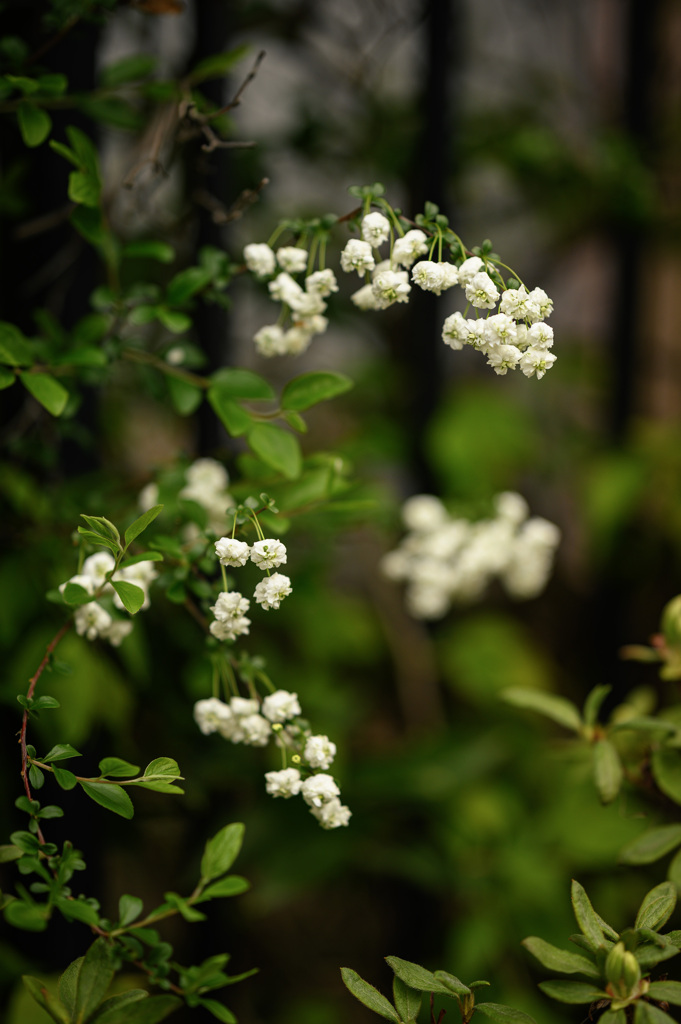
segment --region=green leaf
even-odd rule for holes
[[[51,149],[60,155],[76,167],[81,166],[78,158],[74,151],[62,143],[55,140],[50,140],[49,145]]]
[[[588,694],[583,707],[583,719],[586,726],[591,728],[597,722],[600,709],[604,701],[613,688],[609,685],[601,685],[596,687]]]
[[[182,778],[179,767],[174,759],[161,757],[152,761],[145,769],[143,777],[135,782],[136,786],[159,792],[174,794],[182,794],[183,790],[174,783]]]
[[[84,957],[79,957],[68,965],[60,977],[58,984],[58,989],[59,997],[67,1008],[68,1012],[72,1016],[75,1008],[75,1004],[78,980],[78,978]]]
[[[548,717],[569,730],[579,733],[582,728],[582,720],[578,709],[572,702],[562,697],[541,690],[515,687],[502,691],[501,696],[507,702],[517,707],[535,711]]]
[[[433,973],[435,978],[443,984],[448,991],[460,996],[468,995],[471,990],[461,982],[458,978],[443,970],[437,970]]]
[[[229,870],[241,849],[245,826],[241,823],[233,823],[224,827],[213,837],[207,841],[201,863],[201,878],[204,883],[222,875]]]
[[[679,850],[672,859],[669,866],[667,874],[668,879],[673,882],[676,887],[677,892],[681,892],[681,850]]]
[[[140,771],[139,767],[124,760],[116,757],[106,757],[99,762],[99,769],[102,776],[127,777],[134,776]]]
[[[141,989],[133,989],[118,995],[110,997],[100,1004],[94,1016],[90,1018],[91,1024],[104,1022],[104,1024],[124,1024],[128,1017],[124,1011],[132,1005],[148,998],[149,993]]]
[[[241,399],[260,400],[273,400],[275,396],[273,389],[264,378],[249,370],[237,368],[222,368],[211,375],[212,387],[217,389],[226,397]]]
[[[121,563],[120,568],[126,568],[143,561],[163,561],[163,555],[157,551],[146,551],[130,557],[126,556],[124,560]]]
[[[393,996],[395,1006],[402,1021],[406,1024],[412,1021],[416,1021],[421,1006],[422,998],[421,992],[413,989],[407,985],[396,975],[393,977]]]
[[[17,378],[14,372],[4,366],[0,366],[0,390],[3,390],[13,385]]]
[[[627,1024],[627,1017],[625,1012],[622,1008],[616,1011],[606,1010],[599,1019],[599,1024]]]
[[[624,771],[619,754],[610,740],[603,738],[595,741],[592,746],[594,781],[601,800],[605,804],[612,802],[618,794],[624,777]]]
[[[30,349],[28,341],[19,329],[12,323],[0,321],[0,363],[7,364],[11,366],[31,366],[34,361]]]
[[[71,201],[89,207],[97,207],[99,202],[101,183],[99,177],[88,171],[81,170],[77,170],[70,173],[69,177],[68,192],[68,196]]]
[[[100,73],[100,83],[103,88],[110,89],[150,76],[155,69],[157,61],[154,56],[143,54],[135,54],[119,60],[103,68]]]
[[[420,965],[394,956],[386,956],[385,960],[394,972],[406,985],[419,991],[436,992],[443,994],[452,995],[452,988],[439,981],[437,976]],[[470,990],[460,982],[462,995],[469,994]]]
[[[17,117],[22,138],[26,146],[33,148],[42,144],[49,135],[52,125],[51,119],[45,110],[28,102],[21,102],[17,109]]]
[[[563,973],[581,973],[598,980],[600,977],[600,973],[592,962],[580,954],[560,949],[540,938],[531,936],[523,940],[522,944],[542,965],[550,970],[556,970]]]
[[[39,76],[38,81],[39,91],[43,94],[51,96],[59,96],[64,94],[68,88],[68,80],[65,75],[58,73],[50,73]]]
[[[137,240],[126,244],[122,250],[122,256],[130,258],[152,259],[163,263],[171,263],[175,258],[175,250],[169,244],[156,240]]]
[[[397,1012],[390,1002],[376,989],[357,974],[354,970],[347,968],[341,968],[342,979],[347,988],[357,999],[371,1010],[388,1020],[399,1022],[400,1018]]]
[[[53,772],[55,779],[60,787],[65,790],[72,790],[76,785],[78,780],[74,774],[68,770],[54,767]]]
[[[318,403],[332,398],[349,390],[354,386],[354,382],[348,377],[342,374],[329,372],[309,372],[294,378],[286,384],[282,392],[281,405],[282,409],[302,411]]]
[[[202,402],[204,395],[203,389],[180,378],[168,374],[165,380],[173,407],[181,416],[188,416],[193,414]]]
[[[104,939],[99,938],[88,948],[79,970],[75,997],[74,1018],[76,1022],[85,1021],[93,1013],[104,997],[115,974],[110,948]]]
[[[634,1024],[668,1024],[675,1023],[672,1017],[653,1004],[638,1000],[635,1005]]]
[[[36,836],[30,832],[23,830],[18,830],[10,834],[9,838],[12,844],[17,847],[25,853],[30,854],[38,853],[40,849],[40,842]]]
[[[547,996],[561,1002],[573,1004],[589,1004],[603,998],[607,998],[607,994],[587,983],[567,980],[553,980],[539,983],[539,987]]]
[[[189,79],[194,86],[209,78],[223,77],[249,52],[250,48],[248,44],[242,44],[232,50],[203,58],[189,74]]]
[[[154,521],[164,507],[162,504],[157,504],[145,512],[134,521],[126,530],[124,536],[125,547],[127,548],[131,542],[144,532],[149,525]]]
[[[44,775],[42,771],[34,765],[31,765],[29,769],[29,781],[35,790],[42,788],[44,784]]]
[[[183,918],[189,922],[201,921],[206,919],[206,915],[196,909],[189,903],[187,899],[174,892],[165,892],[164,897],[167,904],[178,911]]]
[[[681,824],[671,824],[647,830],[623,847],[619,855],[619,862],[627,864],[645,864],[653,862],[664,856],[681,843]]]
[[[116,556],[120,550],[120,544],[113,540],[103,537],[84,528],[79,526],[76,531],[86,539],[93,543],[107,547]]]
[[[227,897],[238,895],[246,891],[250,888],[250,884],[244,877],[233,875],[229,875],[209,885],[203,890],[199,901],[202,902],[212,898]]]
[[[600,920],[593,908],[586,892],[579,882],[572,880],[571,897],[573,908],[577,922],[583,934],[595,948],[605,946],[604,936],[600,924]]]
[[[0,863],[6,863],[18,859],[23,855],[23,851],[13,844],[2,844],[0,847]]]
[[[652,772],[656,782],[662,792],[677,803],[681,805],[681,755],[677,749],[666,747],[662,747],[652,752]]]
[[[125,927],[137,919],[142,912],[143,908],[143,901],[138,897],[125,894],[120,897],[118,906],[119,918],[119,926]]]
[[[508,1022],[516,1022],[516,1024],[536,1024],[533,1017],[520,1010],[500,1004],[484,1002],[475,1004],[475,1010],[494,1021],[504,1024]]]
[[[79,756],[83,756],[76,749],[69,744],[57,744],[51,748],[45,756],[39,759],[43,762],[50,763],[59,760],[63,760]]]
[[[68,605],[74,607],[93,601],[92,595],[81,585],[67,582],[61,593],[63,601]]]
[[[302,468],[302,455],[299,443],[294,435],[283,430],[275,425],[266,423],[256,423],[248,433],[248,441],[253,452],[261,458],[263,462],[289,479],[295,479],[300,475]]]
[[[216,1000],[209,998],[203,998],[199,1000],[198,1004],[208,1010],[217,1019],[225,1024],[236,1024],[236,1016],[225,1006]]]
[[[167,330],[174,334],[183,334],[190,330],[192,326],[192,319],[184,313],[175,310],[171,310],[161,305],[156,307],[156,314],[157,318]]]
[[[647,993],[649,997],[657,1001],[662,1001],[681,1006],[681,982],[675,981],[656,981],[651,982]]]
[[[82,900],[76,899],[69,899],[62,897],[57,897],[55,901],[56,907],[68,921],[78,921],[87,925],[97,927],[99,924],[99,915],[95,908]]]
[[[126,610],[132,615],[136,614],[141,608],[145,600],[145,593],[143,589],[135,584],[122,580],[112,580],[111,582],[114,589],[118,595]]]
[[[666,881],[659,884],[647,893],[638,912],[635,923],[635,929],[646,928],[657,930],[667,921],[673,912],[676,905],[677,897],[676,889],[672,881]]]
[[[212,274],[207,268],[195,266],[186,268],[174,276],[167,286],[166,301],[173,306],[182,304],[206,286],[211,280]]]
[[[85,520],[90,530],[101,537],[119,542],[120,540],[120,535],[118,530],[112,522],[104,517],[98,516],[92,516],[80,513],[80,517]]]
[[[70,393],[52,376],[42,373],[26,373],[21,374],[21,382],[29,393],[52,415],[56,417],[60,416],[65,409]]]
[[[141,998],[125,1005],[115,1005],[103,1012],[98,1011],[97,1015],[87,1024],[157,1024],[176,1010],[183,1003],[178,997],[170,995],[149,996],[144,992],[145,998]],[[113,997],[102,1004],[102,1009],[115,999],[122,999],[122,997]]]
[[[88,796],[105,808],[118,814],[130,820],[134,814],[134,808],[128,793],[118,785],[98,782],[80,781],[79,783]]]
[[[60,707],[60,703],[54,698],[48,695],[44,695],[32,700],[31,709],[34,710],[55,709]]]
[[[63,1004],[57,997],[50,993],[41,980],[35,977],[28,975],[23,975],[22,980],[25,986],[33,998],[49,1015],[58,1024],[69,1024],[70,1020],[70,1016]]]
[[[207,391],[207,397],[210,405],[231,436],[237,437],[247,432],[253,426],[253,416],[234,399],[228,396],[217,387],[213,386]]]
[[[47,928],[49,917],[49,911],[47,907],[17,899],[7,905],[4,909],[4,917],[8,924],[25,931],[40,932]]]

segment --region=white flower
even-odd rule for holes
[[[254,273],[259,277],[264,277],[274,273],[276,264],[274,251],[265,243],[251,243],[246,245],[243,251],[244,259],[249,270]]]
[[[179,492],[179,497],[196,502],[208,512],[208,527],[222,533],[224,527],[225,509],[234,502],[226,490],[229,480],[227,472],[222,464],[211,458],[203,458],[197,460],[186,469],[185,476],[188,484]]]
[[[310,317],[324,312],[327,308],[327,304],[318,292],[310,292],[302,291],[299,295],[291,295],[289,305],[298,317]]]
[[[233,696],[230,700],[230,708],[234,715],[240,718],[257,714],[259,710],[259,703],[256,699]]]
[[[474,306],[478,308],[493,308],[499,298],[499,291],[489,275],[485,271],[481,271],[473,276],[465,286],[465,293],[468,300]]]
[[[364,311],[380,309],[381,307],[373,289],[372,284],[367,284],[351,295],[351,300],[357,308]]]
[[[108,641],[113,647],[118,647],[122,642],[131,632],[133,628],[133,623],[129,620],[117,619],[112,621],[109,628],[100,632],[100,636]]]
[[[433,261],[421,260],[414,265],[412,269],[411,277],[415,284],[424,290],[440,294],[443,282],[443,274],[442,265]]]
[[[435,585],[421,584],[411,584],[405,592],[405,601],[409,612],[414,618],[423,619],[435,619],[443,617],[452,605],[447,588]]]
[[[537,378],[541,379],[545,373],[553,364],[556,360],[556,356],[547,349],[530,347],[522,355],[519,361],[519,365],[524,375],[531,377],[536,373]]]
[[[104,634],[111,628],[112,618],[110,614],[96,602],[90,602],[77,608],[74,615],[75,627],[78,635],[84,636],[89,640],[94,640],[99,634]]]
[[[362,219],[361,228],[362,239],[373,247],[378,247],[389,238],[390,232],[390,223],[384,215],[378,212],[371,212]]]
[[[323,297],[327,297],[332,293],[338,291],[338,286],[335,275],[332,269],[323,269],[315,272],[307,276],[305,280],[305,288],[307,292],[319,294]]]
[[[250,551],[250,558],[259,568],[265,570],[277,567],[287,562],[287,553],[285,545],[277,539],[267,538],[254,543]]]
[[[470,332],[467,321],[460,312],[456,312],[446,318],[443,325],[442,332],[442,340],[454,350],[461,350],[465,344],[469,343]]]
[[[106,575],[115,568],[115,559],[109,552],[97,552],[84,560],[81,571],[81,576],[89,577],[97,587],[104,583]]]
[[[144,589],[157,578],[158,574],[154,561],[150,560],[143,560],[128,566],[124,566],[112,579],[123,579],[136,584],[140,586]]]
[[[340,795],[340,790],[332,776],[322,773],[311,776],[302,783],[301,791],[304,799],[309,806],[318,808],[330,800]]]
[[[410,267],[418,256],[425,254],[428,250],[427,235],[419,229],[412,229],[403,236],[395,241],[391,254],[391,260],[404,266]]]
[[[239,635],[248,635],[251,622],[247,617],[239,616],[221,620],[215,620],[210,623],[209,629],[212,635],[217,639],[221,641],[236,639]]]
[[[219,559],[220,564],[227,566],[236,567],[245,565],[249,558],[250,552],[250,548],[248,544],[235,538],[227,537],[223,537],[215,542],[215,551]]]
[[[446,509],[440,499],[433,495],[422,494],[412,496],[405,501],[402,507],[402,518],[407,529],[422,532],[434,530],[446,523],[449,517]]]
[[[487,341],[488,345],[505,344],[514,344],[518,334],[518,327],[513,319],[505,313],[499,313],[488,317],[483,321],[484,325],[484,334]]]
[[[315,735],[308,738],[305,745],[304,752],[304,756],[312,768],[328,769],[333,761],[336,753],[336,745],[324,735]]]
[[[304,327],[300,326],[295,326],[287,330],[283,338],[283,350],[282,354],[295,355],[299,355],[307,350],[314,336],[315,332]]]
[[[519,494],[515,492],[501,492],[494,497],[494,504],[497,515],[502,518],[507,520],[517,526],[524,522],[528,515],[529,511],[529,507],[525,499]]]
[[[272,575],[264,578],[256,587],[254,593],[255,600],[266,610],[271,608],[278,609],[282,600],[293,591],[289,578],[282,574],[276,573]]]
[[[97,587],[96,579],[89,575],[77,574],[58,586],[59,592],[63,595],[65,589],[68,584],[72,584],[77,585],[85,589],[88,594],[92,595]]]
[[[229,706],[217,698],[209,698],[197,701],[194,706],[194,718],[201,732],[206,735],[220,730],[221,724],[232,718]]]
[[[276,255],[277,262],[282,269],[290,274],[301,272],[306,269],[309,252],[304,248],[292,246],[287,246],[278,248]]]
[[[299,794],[302,784],[300,773],[296,768],[287,768],[279,771],[272,771],[265,773],[266,783],[266,792],[275,797],[282,797],[287,798]]]
[[[294,327],[311,335],[324,333],[328,327],[329,319],[319,314],[315,314],[302,316],[296,310],[296,316],[294,320]]]
[[[338,797],[334,797],[319,807],[312,807],[311,812],[323,828],[330,829],[348,825],[352,813],[347,805],[341,805],[340,801]]]
[[[284,338],[284,331],[278,324],[264,325],[254,336],[253,340],[259,353],[263,356],[268,357],[285,354],[286,350]]]
[[[277,723],[282,723],[301,714],[301,708],[298,699],[297,694],[282,690],[278,690],[273,693],[265,697],[262,704],[261,712],[270,722]]]
[[[458,274],[459,282],[462,286],[468,284],[476,274],[484,268],[484,262],[480,257],[474,256],[465,260],[458,268]]]
[[[355,269],[360,276],[363,276],[366,271],[374,270],[375,262],[371,246],[368,242],[357,239],[350,239],[346,244],[341,254],[341,268],[346,272],[351,272]]]
[[[506,290],[502,293],[500,307],[500,312],[508,315],[517,320],[530,318],[531,314],[528,292],[523,285],[518,288]]]
[[[286,272],[281,272],[273,281],[269,282],[268,287],[273,299],[287,305],[292,306],[303,298],[306,294],[298,283]]]
[[[528,329],[527,338],[530,345],[535,348],[542,349],[552,348],[554,339],[552,327],[542,322],[536,322]]]
[[[158,504],[159,490],[158,485],[152,480],[141,490],[138,496],[138,505],[145,512]]]
[[[374,275],[371,287],[375,298],[375,308],[384,309],[396,302],[407,302],[411,288],[408,282],[408,276],[406,271],[398,271],[384,270]]]
[[[228,592],[221,592],[218,596],[216,604],[210,608],[216,619],[223,622],[245,615],[250,606],[250,601],[242,596],[239,592],[232,591]]]
[[[522,354],[520,350],[513,345],[507,345],[501,344],[489,348],[487,352],[488,358],[488,365],[494,368],[495,373],[499,375],[505,375],[509,368],[513,369],[517,366]]]
[[[266,746],[272,733],[271,724],[258,713],[247,716],[242,717],[239,722],[239,726],[243,734],[243,741],[246,745],[259,746]]]
[[[529,294],[527,302],[530,321],[543,320],[550,316],[553,309],[553,302],[542,288],[535,288]]]

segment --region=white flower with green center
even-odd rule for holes
[[[531,319],[531,304],[529,300],[529,294],[523,285],[516,289],[510,289],[506,290],[502,293],[500,305],[500,312],[508,315],[516,320]]]
[[[458,276],[459,282],[462,286],[468,284],[477,273],[484,269],[484,262],[480,257],[474,256],[465,260],[458,268]]]
[[[525,376],[530,377],[536,375],[540,380],[555,362],[557,357],[549,350],[541,348],[529,347],[522,355],[518,365]]]
[[[485,271],[481,271],[475,274],[465,286],[465,293],[468,300],[471,304],[477,308],[493,308],[496,304],[499,298],[499,291],[489,275]]]
[[[266,785],[266,792],[270,795],[277,797],[289,798],[299,793],[302,785],[300,772],[294,768],[288,768],[277,771],[272,771],[265,773]]]
[[[547,349],[552,347],[554,339],[552,327],[542,322],[536,322],[528,329],[527,336],[528,340],[531,346],[536,348]]]
[[[287,553],[285,545],[279,539],[267,538],[256,542],[252,546],[250,552],[251,561],[261,569],[266,570],[274,568],[287,562]]]
[[[111,627],[113,621],[111,615],[96,602],[90,602],[77,608],[74,615],[74,624],[78,635],[84,636],[89,640],[94,640],[100,635],[106,634]]]
[[[384,215],[379,212],[371,212],[362,219],[361,228],[362,239],[372,247],[377,248],[386,241],[390,235],[390,222]]]
[[[542,288],[534,288],[529,294],[527,303],[529,314],[528,318],[532,321],[543,320],[549,317],[553,309],[553,302]]]
[[[513,369],[517,366],[522,354],[518,348],[512,345],[499,344],[495,346],[490,347],[487,352],[489,366],[493,367],[496,374],[501,375],[505,375],[509,369]]]
[[[371,246],[368,242],[357,239],[350,239],[346,244],[341,254],[341,267],[344,272],[348,272],[357,271],[358,275],[362,276],[368,271],[374,270],[375,262]]]
[[[308,256],[308,251],[302,247],[288,246],[278,248],[276,255],[276,260],[281,269],[291,274],[301,272],[305,270],[307,266]]]
[[[385,309],[395,303],[407,303],[411,287],[408,282],[408,276],[406,271],[398,271],[384,270],[374,275],[371,287],[375,298],[376,308]]]
[[[266,610],[279,608],[281,602],[292,590],[290,579],[282,574],[276,573],[272,575],[264,578],[256,587],[254,593],[255,600]]]
[[[427,260],[421,260],[412,267],[411,280],[423,290],[440,294],[444,280],[444,276],[442,265],[433,261]]]
[[[249,558],[250,554],[250,548],[248,544],[235,538],[229,537],[223,537],[215,542],[215,551],[218,557],[220,564],[232,567],[239,567],[245,565]]]
[[[460,312],[455,312],[445,319],[442,329],[442,338],[445,343],[454,350],[460,350],[470,341],[470,332],[467,321]]]
[[[338,291],[338,284],[333,270],[329,269],[325,269],[314,272],[306,277],[305,282],[305,288],[308,293],[315,293],[323,297],[327,297],[332,293]]]
[[[395,241],[391,254],[392,261],[406,267],[410,267],[419,256],[425,254],[428,250],[427,236],[421,229],[412,229]]]
[[[298,283],[286,272],[281,272],[274,280],[269,282],[268,289],[273,299],[291,307],[297,302],[306,294]]]
[[[248,599],[243,597],[241,593],[233,591],[227,592],[224,591],[219,594],[215,605],[211,606],[211,610],[218,621],[225,621],[245,615],[249,609],[250,603]]]
[[[320,773],[307,778],[303,783],[301,789],[302,794],[305,801],[309,806],[318,808],[330,800],[340,795],[340,790],[332,776],[326,774]]]

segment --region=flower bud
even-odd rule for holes
[[[618,942],[611,950],[606,960],[605,971],[609,983],[608,990],[614,998],[626,1000],[633,997],[637,994],[641,977],[640,966],[633,953],[627,950],[622,942]]]

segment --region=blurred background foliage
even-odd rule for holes
[[[231,950],[233,972],[259,965],[261,975],[233,989],[231,1003],[243,1023],[330,1024],[370,1017],[342,988],[338,967],[347,964],[386,992],[391,975],[380,959],[389,953],[493,984],[490,998],[522,1007],[541,1023],[575,1016],[542,998],[520,940],[531,932],[559,945],[572,930],[568,880],[577,876],[604,917],[622,927],[661,870],[617,866],[618,850],[647,824],[672,820],[679,810],[662,798],[645,805],[633,791],[605,809],[595,796],[585,752],[568,744],[560,729],[502,704],[496,694],[507,685],[546,688],[581,701],[595,684],[611,683],[614,701],[643,686],[662,707],[677,697],[649,666],[621,664],[617,649],[656,632],[661,606],[681,588],[680,182],[681,4],[673,0],[298,0],[92,3],[23,1],[2,4],[4,70],[12,68],[20,38],[34,51],[53,39],[40,61],[91,98],[72,110],[53,109],[54,138],[75,123],[100,141],[109,218],[120,237],[152,236],[171,243],[189,266],[201,244],[224,246],[237,261],[244,242],[264,240],[279,217],[351,210],[346,185],[380,179],[407,214],[437,201],[470,246],[489,235],[504,259],[554,298],[558,366],[544,381],[498,378],[438,340],[446,299],[366,317],[337,304],[331,331],[303,357],[265,365],[249,342],[267,304],[245,281],[230,289],[231,306],[198,313],[192,339],[209,367],[244,364],[280,381],[309,368],[340,369],[354,377],[357,388],[309,417],[314,446],[340,452],[354,467],[370,509],[343,520],[330,514],[300,516],[287,536],[294,596],[254,639],[277,686],[296,691],[315,729],[337,741],[343,795],[354,812],[349,828],[323,833],[302,807],[265,798],[261,772],[273,767],[265,754],[197,733],[191,703],[210,692],[209,673],[194,623],[160,596],[120,650],[68,637],[58,652],[65,671],[50,682],[64,709],[58,723],[44,715],[34,729],[40,746],[69,741],[91,758],[113,752],[140,764],[161,753],[177,758],[187,778],[186,798],[172,802],[142,791],[135,820],[124,825],[65,792],[67,832],[88,855],[87,891],[97,891],[106,909],[125,891],[153,901],[166,889],[190,885],[204,839],[230,820],[246,822],[246,841],[237,868],[253,882],[250,894],[211,909],[207,926],[168,925],[179,958]],[[76,571],[72,534],[80,511],[126,515],[156,469],[201,455],[219,457],[234,473],[243,453],[208,410],[180,418],[160,391],[132,403],[124,374],[101,391],[95,374],[80,408],[58,421],[3,391],[2,526],[4,553],[0,576],[5,741],[2,745],[4,820],[13,828],[18,790],[17,697],[61,619],[43,594]],[[431,626],[408,619],[396,588],[380,576],[379,559],[400,537],[399,502],[411,493],[437,492],[456,510],[487,515],[495,492],[515,489],[564,532],[556,575],[541,598],[515,605],[499,591]],[[45,309],[68,329],[89,311],[89,293],[102,279],[88,247],[73,235],[64,213],[67,168],[47,147],[24,149],[13,117],[4,114],[1,130],[2,318],[35,332],[34,310]],[[205,154],[193,143],[178,153],[168,176],[142,170],[127,190],[120,181],[145,155],[155,96],[129,110],[90,96],[105,67],[133,52],[155,57],[158,81],[179,78],[204,56],[247,46],[227,81],[206,82],[206,95],[217,104],[234,94],[260,48],[267,54],[230,123],[231,138],[256,145]],[[3,930],[0,967],[8,1024],[47,1020],[16,983],[21,972],[54,974],[86,948],[81,928],[54,922],[50,940]],[[244,189],[258,190],[257,203],[237,205]]]

